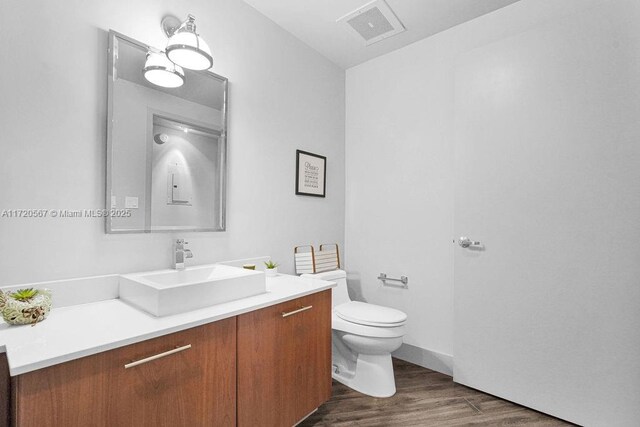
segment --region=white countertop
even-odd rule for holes
[[[266,278],[267,293],[184,313],[161,317],[156,317],[131,306],[119,299],[110,299],[91,303],[54,308],[44,321],[34,326],[12,326],[0,321],[0,352],[6,352],[11,376],[15,376],[46,367],[201,325],[230,317],[335,287],[336,283],[287,275]]]

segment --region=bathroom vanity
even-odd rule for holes
[[[267,279],[267,293],[174,315],[157,318],[117,298],[54,309],[45,321],[35,326],[10,327],[0,323],[0,356],[0,414],[6,414],[0,421],[0,426],[129,426],[191,425],[196,426],[288,426],[296,424],[329,398],[331,393],[331,288],[335,283],[281,275]]]

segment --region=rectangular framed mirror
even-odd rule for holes
[[[106,217],[106,233],[139,233],[185,231],[225,231],[226,165],[226,122],[228,95],[228,79],[208,71],[183,70],[184,76],[168,76],[178,78],[177,83],[169,81],[168,85],[183,83],[178,87],[164,87],[150,82],[142,71],[154,69],[155,64],[148,60],[148,55],[163,55],[161,51],[116,32],[110,30],[108,57],[108,110],[107,133],[106,208],[112,214]]]

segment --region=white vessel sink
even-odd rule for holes
[[[119,290],[121,299],[139,308],[156,316],[162,316],[180,313],[256,295],[267,292],[264,272],[250,270],[224,265],[209,265],[207,266],[191,267],[181,271],[169,270],[131,274],[120,276]]]

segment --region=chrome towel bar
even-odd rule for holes
[[[402,275],[400,279],[395,278],[391,278],[387,277],[386,273],[380,273],[380,274],[377,279],[382,281],[384,286],[399,287],[399,288],[408,289],[408,278],[407,276],[403,276]],[[402,284],[386,283],[388,282],[399,282]]]

